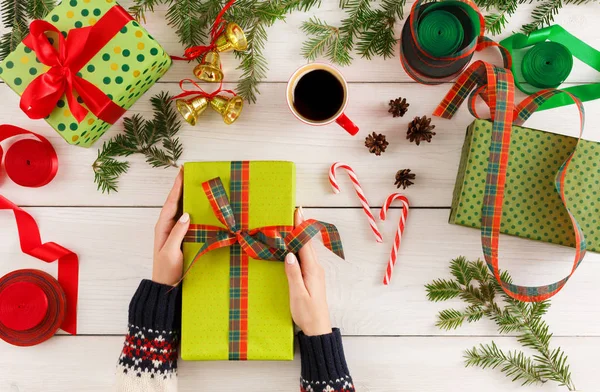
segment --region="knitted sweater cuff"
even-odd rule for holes
[[[180,304],[179,297],[180,289],[156,283],[149,280],[143,280],[137,290],[131,301],[129,309],[129,327],[117,368],[117,392],[146,392],[150,391],[177,392],[177,349],[179,332],[179,310]]]
[[[129,325],[133,325],[141,329],[173,332],[179,329],[179,302],[180,286],[175,287],[167,285],[156,283],[150,280],[142,280],[137,290],[130,303],[129,310]]]
[[[354,390],[351,377],[346,362],[342,342],[342,338],[339,329],[334,328],[331,334],[316,336],[307,336],[300,331],[298,337],[301,355],[301,367],[302,385],[306,391],[314,389],[320,391],[319,386],[323,387],[328,386],[334,391],[349,391]]]

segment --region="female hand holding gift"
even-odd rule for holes
[[[155,230],[152,280],[142,280],[130,303],[129,312],[129,329],[117,368],[116,390],[122,392],[173,392],[177,390],[177,374],[178,340],[181,333],[179,319],[181,309],[180,282],[183,272],[183,257],[181,246],[190,224],[189,214],[184,213],[178,217],[183,184],[183,172],[179,172],[159,216]],[[288,254],[284,262],[289,284],[292,318],[302,330],[298,336],[302,359],[300,391],[351,392],[355,390],[345,360],[340,331],[331,327],[326,297],[324,269],[319,265],[313,246],[309,243],[299,251],[299,262],[294,254]],[[295,213],[295,225],[301,224],[304,219],[301,207]]]

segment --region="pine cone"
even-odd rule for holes
[[[402,169],[397,172],[395,178],[395,184],[399,189],[402,185],[403,189],[405,189],[410,186],[414,184],[411,180],[414,180],[416,176],[414,173],[411,173],[411,169]]]
[[[435,125],[431,125],[431,119],[424,115],[420,119],[418,116],[408,125],[407,138],[411,142],[415,142],[417,146],[422,141],[431,142],[432,137],[437,134],[431,131],[435,128]]]
[[[386,140],[386,136],[382,134],[378,134],[374,131],[372,134],[367,136],[365,140],[365,145],[369,150],[369,152],[373,153],[379,157],[383,151],[384,152],[389,144]]]
[[[393,117],[401,117],[406,113],[408,109],[409,103],[408,104],[405,98],[398,97],[400,98],[398,98],[394,100],[390,100],[389,104],[390,108],[388,112],[393,114]]]

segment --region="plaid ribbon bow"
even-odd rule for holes
[[[344,260],[343,248],[338,230],[334,225],[312,219],[308,219],[298,226],[294,228],[290,226],[270,226],[246,230],[242,230],[236,222],[233,210],[222,182],[220,178],[215,178],[202,184],[205,193],[215,215],[225,228],[216,226],[197,224],[191,224],[184,240],[186,242],[204,242],[186,271],[190,270],[198,259],[210,251],[239,244],[243,252],[251,258],[255,259],[277,261],[283,261],[287,253],[296,253],[315,236],[320,233],[325,247]]]

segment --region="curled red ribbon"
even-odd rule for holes
[[[0,195],[0,210],[12,210],[16,219],[20,242],[21,249],[24,253],[48,263],[58,260],[58,281],[63,289],[66,297],[66,312],[64,320],[61,325],[61,329],[70,334],[76,334],[77,330],[77,310],[78,288],[78,256],[73,252],[53,242],[42,243],[38,227],[33,217],[25,211],[4,197]]]
[[[20,135],[33,135],[38,139],[24,139],[14,142],[6,152],[4,163],[5,169],[8,176],[12,181],[21,186],[28,187],[40,187],[45,185],[52,181],[58,170],[58,159],[55,150],[47,139],[40,135],[12,125],[0,125],[0,142],[12,137]],[[0,162],[1,164],[4,152],[0,145]]]
[[[198,58],[202,56],[209,51],[216,47],[216,41],[219,36],[223,33],[227,24],[223,17],[226,12],[233,4],[237,0],[230,0],[223,8],[219,13],[216,18],[211,29],[211,41],[210,45],[203,45],[193,46],[185,50],[183,57],[171,56],[172,60],[181,60],[190,61]]]
[[[222,92],[228,93],[234,96],[238,95],[232,90],[226,90],[222,89],[222,81],[219,86],[214,92],[208,93],[201,88],[196,82],[190,79],[184,79],[179,82],[180,87],[183,92],[171,98],[173,100],[191,96],[200,96],[208,98],[209,100],[213,98]],[[188,90],[184,88],[184,83],[190,83],[197,88],[193,90]]]
[[[35,78],[27,87],[21,96],[20,107],[27,116],[33,119],[38,119],[46,117],[53,111],[61,97],[65,94],[71,112],[78,123],[82,122],[90,110],[98,118],[105,122],[113,124],[125,113],[125,109],[117,105],[102,91],[98,87],[77,75],[81,68],[91,60],[132,18],[121,6],[113,6],[95,25],[70,30],[66,39],[55,26],[45,20],[34,20],[30,26],[30,34],[23,40],[24,44],[34,52],[40,62],[50,67],[48,71]],[[49,32],[57,33],[58,39],[58,50],[52,46],[45,34]],[[77,101],[76,92],[83,101],[87,108]]]

